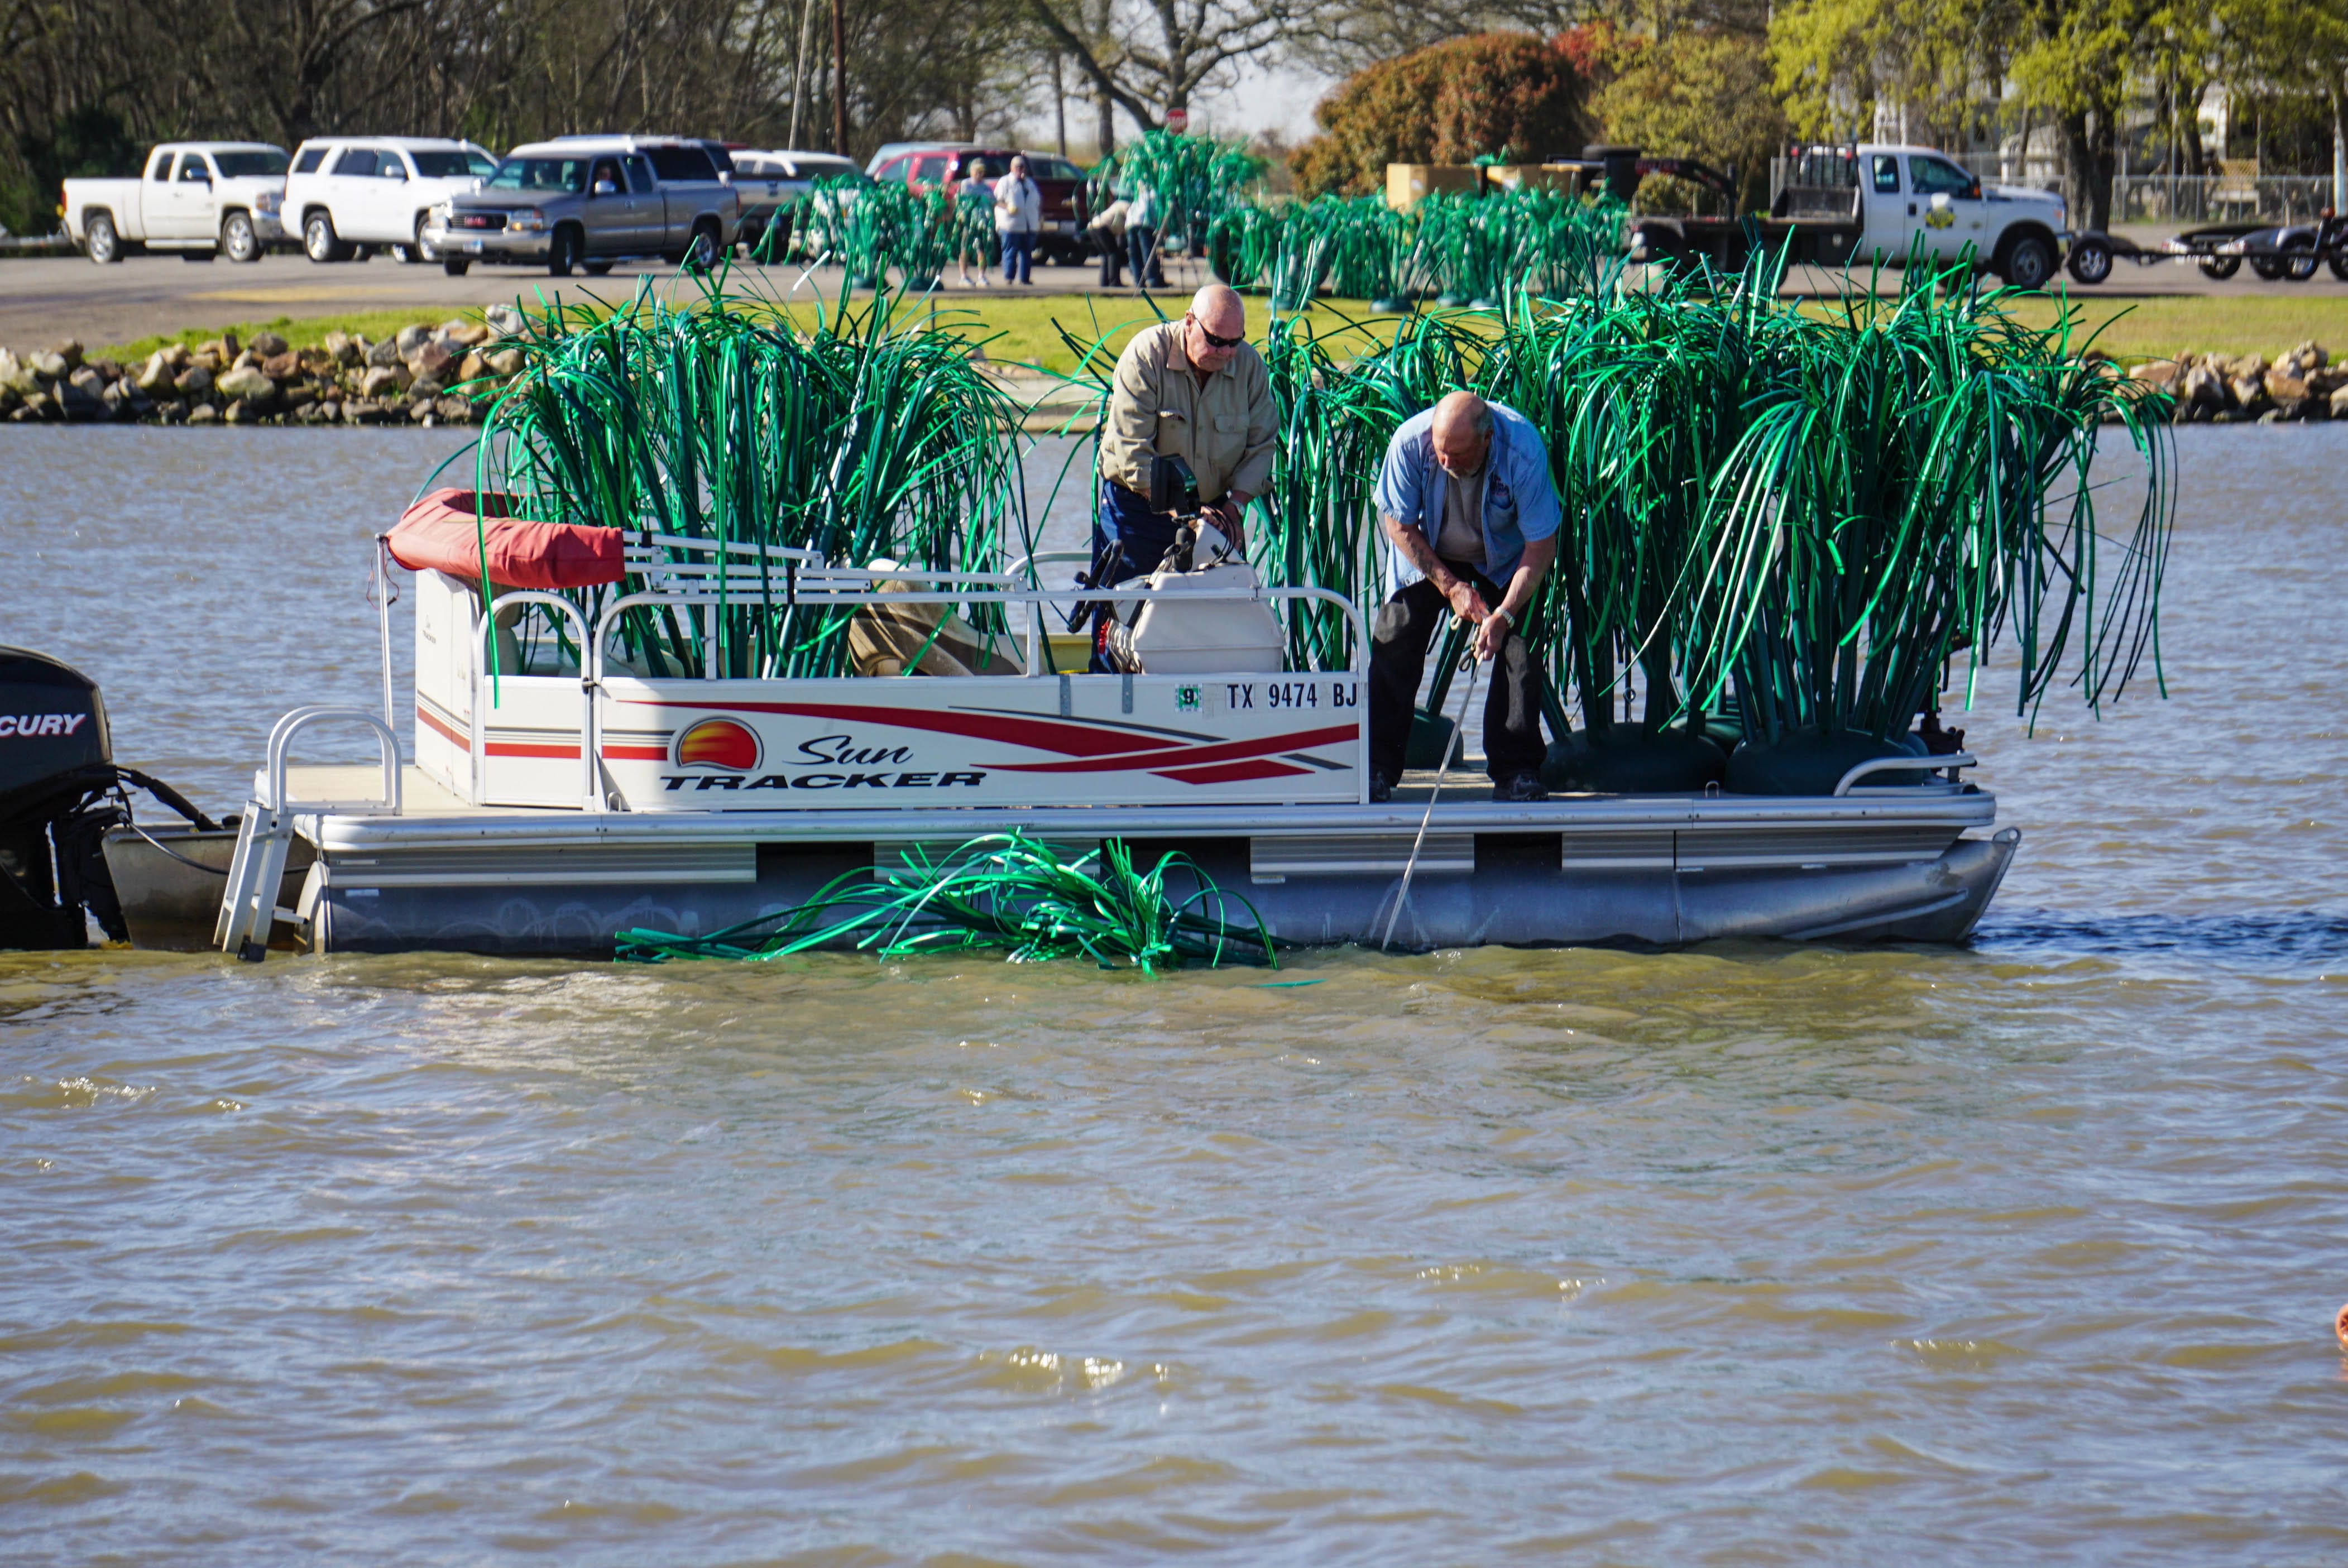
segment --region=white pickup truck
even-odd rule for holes
[[[258,261],[268,244],[284,238],[281,216],[288,158],[283,150],[264,144],[232,142],[172,142],[152,149],[141,177],[130,179],[67,179],[64,183],[65,219],[69,234],[95,263],[118,263],[132,247],[184,253],[192,260],[209,260],[217,253],[239,263]]]
[[[1737,271],[1756,244],[1796,263],[1837,267],[1902,263],[1914,253],[1944,263],[1966,256],[2017,288],[2038,290],[2052,278],[2071,238],[2062,197],[2047,191],[1985,184],[1945,154],[1923,146],[1866,144],[1798,148],[1780,161],[1770,213],[1718,217],[1637,216],[1629,224],[1632,260],[1682,266],[1704,258],[1722,271]],[[1738,182],[1691,160],[1643,157],[1636,149],[1591,148],[1583,155],[1626,201],[1644,175],[1666,174],[1708,186],[1734,207]]]

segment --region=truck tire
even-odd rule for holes
[[[322,209],[312,212],[305,218],[303,229],[304,253],[313,263],[321,264],[348,261],[352,249],[340,240],[330,214]]]
[[[220,249],[232,262],[244,263],[258,262],[263,253],[249,213],[235,209],[224,216],[221,230]]]
[[[607,275],[612,272],[614,263],[609,260],[589,261],[582,264],[582,269],[587,275],[600,277]]]
[[[453,256],[444,255],[441,261],[445,275],[459,277],[467,275],[470,263],[469,259]]]
[[[2043,288],[2055,272],[2055,260],[2052,249],[2045,241],[2035,235],[2024,235],[2009,247],[2000,273],[2009,286],[2034,291]]]
[[[103,265],[118,263],[123,258],[121,243],[110,215],[103,211],[85,215],[85,242],[88,258],[95,263]]]
[[[705,220],[695,224],[691,242],[683,262],[690,269],[705,271],[716,264],[721,250],[717,227],[713,222]]]
[[[2109,277],[2115,263],[2110,243],[2099,236],[2085,236],[2074,242],[2065,263],[2066,270],[2076,282],[2089,285],[2100,284]]]
[[[414,222],[411,241],[401,260],[411,264],[428,264],[441,260],[440,253],[425,240],[425,232],[428,214],[419,213]]]
[[[550,242],[547,264],[549,276],[566,277],[572,274],[578,263],[582,246],[581,232],[576,226],[566,223],[557,227]]]

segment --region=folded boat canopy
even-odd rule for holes
[[[429,491],[411,504],[386,537],[393,558],[411,571],[438,570],[460,578],[479,580],[485,565],[492,584],[537,591],[619,583],[624,572],[623,531],[614,528],[530,521],[504,515],[512,503],[509,496],[454,487]]]

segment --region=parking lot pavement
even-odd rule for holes
[[[536,308],[541,300],[625,299],[649,276],[664,288],[679,284],[675,269],[661,263],[621,263],[606,277],[551,278],[541,269],[476,267],[459,278],[431,265],[404,265],[383,255],[364,263],[316,264],[299,254],[272,253],[254,263],[192,263],[172,255],[139,255],[102,267],[77,256],[0,261],[0,346],[40,348],[71,336],[93,347],[189,329],[378,310],[415,309],[420,315],[450,315],[499,302]],[[768,297],[837,295],[838,269],[757,268],[737,262],[728,286]],[[1096,268],[1036,266],[1032,293],[1073,293],[1094,286]],[[1169,266],[1169,283],[1186,291],[1196,286],[1179,264]],[[978,292],[954,286],[950,276],[940,296],[970,297]],[[1025,293],[998,285],[988,293]]]
[[[376,310],[414,309],[423,317],[503,302],[535,306],[541,299],[625,298],[646,275],[669,287],[676,277],[672,267],[623,263],[607,277],[556,280],[529,269],[477,267],[455,278],[430,265],[404,265],[382,256],[366,263],[314,264],[300,254],[273,253],[252,264],[191,263],[171,255],[135,255],[118,264],[98,267],[77,256],[0,261],[0,344],[24,350],[74,337],[93,347],[189,329]],[[2191,266],[2170,262],[2142,268],[2122,262],[2104,286],[2076,291],[2083,300],[2188,294],[2236,297],[2348,294],[2348,285],[2323,268],[2308,283],[2263,283],[2245,270],[2232,280],[2213,283]],[[839,273],[829,268],[809,276],[796,268],[737,266],[730,286],[768,297],[836,295]],[[1093,289],[1096,268],[1037,266],[1032,292],[1066,294]],[[1839,271],[1794,268],[1786,284],[1787,293],[1834,298],[1846,284]],[[1168,263],[1168,292],[1179,298],[1207,279],[1201,265],[1179,259]],[[971,297],[949,278],[940,297]],[[1880,280],[1885,288],[1897,286],[1894,272]],[[998,284],[987,293],[1025,293]]]

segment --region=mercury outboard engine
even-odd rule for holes
[[[0,646],[0,949],[80,948],[87,945],[86,911],[113,940],[128,941],[128,931],[103,855],[103,833],[132,820],[125,785],[136,785],[205,831],[220,827],[168,786],[112,762],[105,707],[96,683],[61,662],[25,650]]]

